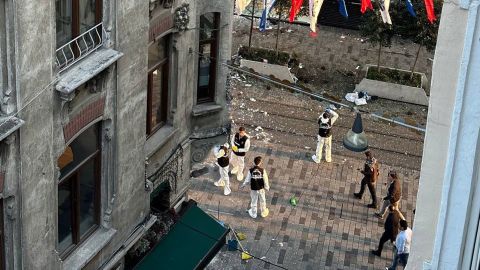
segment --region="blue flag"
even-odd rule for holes
[[[412,4],[411,0],[406,0],[406,5],[407,9],[411,16],[416,17],[416,14]]]
[[[264,0],[264,7],[260,21],[259,28],[260,31],[265,31],[267,27],[267,22],[269,15],[276,0]]]
[[[345,0],[339,0],[339,11],[343,17],[348,18],[348,13],[346,7]]]

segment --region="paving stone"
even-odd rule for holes
[[[359,186],[353,179],[359,179],[357,168],[362,166],[364,160],[348,158],[348,164],[315,164],[309,160],[295,159],[288,152],[296,153],[299,151],[281,145],[271,153],[265,168],[271,177],[271,190],[266,193],[270,215],[266,218],[251,219],[245,211],[249,204],[249,190],[238,190],[238,181],[232,179],[232,195],[224,196],[221,188],[213,186],[213,181],[218,176],[210,173],[199,177],[192,181],[189,197],[197,201],[202,210],[210,209],[216,218],[216,210],[220,201],[220,220],[234,227],[237,231],[245,233],[248,238],[240,243],[254,255],[289,269],[381,269],[390,263],[393,256],[391,245],[387,244],[381,258],[370,255],[369,251],[375,247],[383,230],[382,224],[365,205],[370,198],[368,196],[360,201],[353,198],[352,191]],[[258,260],[252,259],[247,262],[241,261],[239,253],[222,249],[206,269],[278,269],[273,266]],[[409,174],[402,174],[409,187],[404,189],[401,207],[404,211],[408,220],[412,222],[412,209],[415,204],[415,196],[418,185],[419,171],[409,171]],[[252,157],[266,152],[270,147],[261,145],[258,141],[252,141],[251,152],[247,154],[247,161],[251,162]],[[385,175],[391,168],[403,173],[402,168],[386,166],[382,166],[381,174]],[[379,198],[386,193],[386,186],[377,184]],[[294,194],[298,199],[298,205],[294,207],[290,205],[289,200]],[[344,159],[337,156],[334,161]],[[274,177],[270,172],[275,170]],[[301,152],[297,157],[304,156]]]

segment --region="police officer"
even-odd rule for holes
[[[319,128],[317,145],[316,154],[312,156],[313,161],[319,164],[322,158],[323,147],[325,146],[325,158],[326,162],[331,162],[331,155],[332,133],[331,129],[333,125],[338,118],[338,114],[334,111],[328,108],[320,115],[318,120]]]
[[[246,132],[245,127],[240,127],[238,132],[232,137],[231,142],[233,154],[231,158],[232,169],[231,173],[237,175],[237,181],[243,181],[244,159],[246,154],[249,150],[250,146],[250,139]]]
[[[267,192],[270,188],[269,183],[268,176],[265,170],[261,167],[262,163],[262,158],[259,156],[254,158],[254,166],[249,170],[246,178],[244,182],[241,186],[242,189],[248,184],[250,184],[251,192],[250,190],[251,203],[250,207],[247,211],[251,218],[257,218],[257,203],[259,199],[260,211],[262,217],[267,217],[269,213],[267,206],[266,208],[265,189]]]
[[[219,169],[220,177],[220,179],[214,183],[215,186],[224,187],[224,195],[228,195],[231,193],[229,177],[228,173],[229,169],[229,147],[228,143],[226,143],[216,150],[215,155],[216,159],[217,157],[217,161],[216,163]]]

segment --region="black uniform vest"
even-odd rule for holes
[[[244,137],[240,138],[239,133],[236,133],[234,138],[234,142],[235,146],[236,146],[240,149],[245,148],[245,144],[248,138],[246,137],[248,136],[242,136]],[[238,156],[245,156],[246,153],[244,152],[235,152],[234,150],[234,153]]]
[[[330,137],[331,135],[331,129],[332,125],[331,123],[331,119],[329,119],[327,123],[322,123],[320,119],[318,120],[319,128],[319,136],[324,137]]]
[[[250,169],[251,179],[250,184],[251,186],[251,190],[260,190],[264,188],[265,184],[263,177],[263,175],[264,169],[257,166],[254,166],[254,167]]]
[[[221,167],[227,167],[229,165],[229,161],[228,150],[226,147],[222,147],[219,149],[223,149],[225,153],[223,157],[217,158],[217,162],[220,166]]]

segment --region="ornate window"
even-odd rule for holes
[[[86,130],[75,139],[66,149],[58,160],[58,166],[60,169],[60,180],[58,184],[58,250],[62,257],[66,257],[73,250],[93,233],[98,226],[100,218],[100,168],[101,164],[100,129],[100,124],[95,124]]]
[[[214,101],[215,93],[215,89],[217,61],[218,54],[217,50],[218,46],[218,36],[220,17],[220,13],[207,13],[200,16],[200,29],[199,48],[198,71],[197,101],[197,103],[201,103]]]
[[[90,29],[102,21],[102,0],[55,0],[56,16],[56,25],[57,47],[58,48],[69,42],[76,37]]]
[[[147,124],[146,131],[147,135],[150,135],[167,123],[168,110],[169,88],[168,78],[169,74],[170,37],[166,36],[150,45],[148,49],[148,80],[147,103]]]

